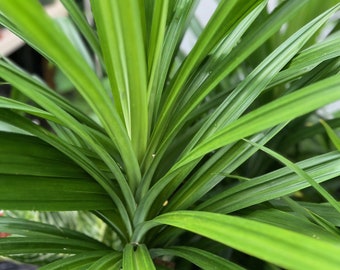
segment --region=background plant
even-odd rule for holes
[[[7,217],[0,217],[0,231],[11,233],[10,237],[0,239],[0,254],[7,256],[22,254],[57,254],[57,260],[40,269],[194,269],[193,265],[205,269],[280,269],[337,269],[339,264],[339,204],[335,196],[338,186],[336,179],[340,175],[339,153],[333,149],[329,142],[340,145],[333,129],[340,125],[337,118],[320,123],[317,109],[340,98],[338,21],[334,15],[339,8],[335,1],[326,1],[309,12],[312,1],[283,1],[273,12],[267,13],[267,0],[239,0],[221,1],[207,25],[202,28],[193,16],[197,1],[188,0],[166,1],[90,1],[96,28],[89,25],[73,1],[62,1],[91,52],[88,58],[71,37],[64,33],[61,26],[49,18],[36,0],[24,1],[2,0],[0,4],[1,23],[13,31],[60,69],[73,85],[90,112],[81,110],[41,81],[4,58],[0,63],[0,76],[22,95],[20,99],[0,97],[0,121],[11,126],[11,131],[0,131],[0,182],[2,189],[0,208],[10,210],[69,211],[89,211],[106,223],[106,232],[99,239],[72,229],[29,220]],[[179,50],[183,35],[189,28],[198,35],[197,43],[187,55]],[[36,125],[32,119],[42,121],[44,125]],[[307,140],[317,141],[317,148]]]

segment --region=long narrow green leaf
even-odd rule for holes
[[[116,193],[115,187],[110,179],[98,169],[92,161],[81,151],[66,143],[57,137],[53,134],[42,128],[34,124],[30,121],[8,110],[0,109],[0,120],[1,120],[14,126],[29,132],[30,133],[35,135],[49,144],[53,146],[71,159],[92,176],[106,191],[110,196],[112,200],[116,205],[119,212],[121,216],[123,223],[125,223],[125,229],[131,233],[131,226],[128,213],[121,200]]]
[[[98,38],[93,30],[88,23],[84,15],[81,11],[77,5],[75,1],[69,1],[61,0],[62,3],[68,11],[72,19],[79,29],[84,37],[91,47],[94,52],[95,52],[97,57],[102,61],[103,63],[101,50]]]
[[[94,246],[89,243],[83,241],[67,239],[68,238],[44,237],[40,236],[40,237],[35,236],[33,237],[16,237],[0,238],[0,255],[22,254],[43,253],[55,253],[74,254],[78,254],[87,251],[95,250],[99,250],[98,246]],[[100,248],[100,250],[110,250],[107,248]]]
[[[138,245],[136,252],[136,264],[138,265],[137,269],[141,269],[141,270],[145,269],[156,270],[148,249],[145,245],[141,244],[143,245]]]
[[[198,158],[211,151],[235,141],[270,127],[297,117],[314,110],[335,100],[340,99],[340,94],[337,90],[340,84],[340,75],[335,75],[331,77],[314,84],[306,87],[298,91],[283,97],[264,106],[242,117],[238,120],[227,126],[204,141],[181,160],[175,167],[178,168]],[[269,113],[272,117],[268,118]],[[299,105],[304,104],[304,106]]]
[[[46,97],[52,101],[62,109],[64,110],[81,122],[91,127],[102,131],[102,128],[94,121],[82,112],[75,108],[71,103],[61,96],[55,91],[49,88],[37,78],[33,76],[22,70],[12,62],[5,58],[6,61],[0,61],[0,76],[5,75],[5,71],[12,73],[13,76],[17,76],[17,79],[24,79],[28,88],[32,89],[36,92]]]
[[[259,93],[252,97],[250,97],[251,92],[250,89],[254,89],[257,91],[264,88],[282,67],[288,62],[287,55],[294,56],[308,39],[329,17],[338,8],[334,6],[334,8],[321,15],[302,29],[283,44],[280,47],[277,51],[275,51],[264,61],[261,64],[238,88],[239,92],[233,92],[227,100],[213,113],[209,122],[201,129],[203,134],[205,130],[209,130],[209,134],[211,134],[222,125],[229,123],[245,110],[251,102]],[[248,124],[247,126],[248,127],[242,126],[242,132],[244,136],[253,134]],[[188,149],[197,142],[202,134],[198,133],[191,144],[186,148]],[[228,144],[225,138],[218,140],[220,147]],[[252,120],[253,128],[258,128],[259,124]],[[267,74],[266,79],[262,79],[263,71]],[[196,158],[202,157],[202,156],[211,151],[208,151],[201,155],[197,155]],[[244,135],[245,129],[251,132],[250,134]],[[224,134],[230,138],[230,133],[229,130]],[[269,117],[264,115],[263,116],[267,121]],[[190,158],[189,162],[196,160]],[[242,89],[246,89],[245,93],[242,92]],[[233,101],[235,97],[238,102]],[[289,120],[285,118],[282,122]],[[334,83],[333,87],[335,88],[336,84]],[[160,160],[157,156],[156,154],[156,159]],[[273,125],[280,123],[281,122],[277,122]],[[236,95],[240,95],[238,99]],[[281,113],[277,113],[278,115],[282,115]],[[201,148],[198,146],[196,150]],[[210,150],[215,150],[217,147]],[[189,157],[192,157],[189,152]],[[213,138],[217,136],[212,135]],[[264,128],[270,127],[269,125]],[[330,102],[333,99],[329,99]],[[321,104],[325,105],[326,103]]]
[[[167,30],[163,46],[163,53],[158,71],[158,80],[157,85],[155,82],[153,89],[150,89],[151,93],[149,103],[149,116],[152,121],[150,129],[153,130],[153,127],[157,119],[162,96],[165,95],[164,91],[166,84],[167,77],[171,65],[171,61],[174,61],[176,50],[181,37],[183,36],[185,28],[192,13],[197,1],[193,0],[180,0],[175,2],[174,12]],[[149,182],[151,181],[151,177],[143,177],[142,181],[137,192],[137,202],[145,195],[143,194],[148,188]],[[146,168],[146,163],[150,158],[154,160],[154,151],[152,154],[150,149],[145,155],[143,162],[141,165],[143,172]],[[174,3],[172,0],[170,3]]]
[[[304,188],[309,187],[309,183],[305,180],[297,175],[287,168],[283,168],[258,177],[247,182],[242,183],[223,192],[207,200],[200,205],[198,209],[206,211],[210,211],[228,213],[242,209],[259,203],[291,194]],[[297,163],[297,165],[308,173],[313,179],[319,183],[332,179],[340,175],[339,164],[339,154],[335,152],[319,156]]]
[[[125,246],[123,253],[123,264],[122,268],[124,269],[139,270],[149,269],[151,270],[156,269],[153,263],[148,250],[147,249],[145,245],[133,244],[129,244]]]
[[[151,252],[154,256],[176,256],[181,257],[191,262],[200,268],[207,270],[211,269],[220,270],[244,270],[246,269],[225,259],[209,252],[199,249],[191,247],[183,246],[178,247],[174,247],[165,249],[152,249]]]
[[[187,209],[206,194],[221,181],[225,178],[225,174],[230,174],[257,151],[247,146],[241,141],[229,147],[226,147],[216,152],[214,156],[197,170],[192,177],[188,179],[181,189],[176,192],[171,198],[168,205],[163,210],[167,212],[173,210]],[[270,140],[274,136],[283,128],[280,126],[271,130],[262,136],[258,136],[253,139],[259,143],[263,144]]]
[[[340,235],[340,233],[335,224],[333,224],[319,215],[308,209],[304,207],[298,202],[287,196],[286,196],[282,198],[284,199],[284,200],[291,209],[291,210],[299,215],[309,221],[309,220],[313,222],[332,234],[334,240],[334,236],[337,237]],[[335,210],[336,211],[337,211],[333,206],[332,206]]]
[[[123,193],[130,212],[132,212],[135,206],[134,199],[130,188],[126,179],[118,165],[107,151],[91,136],[77,120],[61,108],[46,96],[39,91],[40,90],[35,88],[30,81],[25,80],[25,78],[20,72],[16,72],[15,68],[3,63],[3,65],[1,76],[10,82],[22,92],[54,115],[66,126],[86,142],[104,161],[115,177],[121,188],[122,193]],[[106,184],[107,191],[111,194],[115,193],[115,191],[111,189]]]
[[[292,170],[303,179],[304,179],[321,195],[340,213],[340,206],[339,202],[320,185],[309,175],[297,165],[292,162],[278,153],[262,145],[257,144],[257,143],[246,140],[249,143],[273,157],[279,161]]]
[[[162,76],[160,72],[164,64],[161,60],[165,51],[165,45],[164,43],[166,31],[166,25],[168,13],[169,1],[165,0],[166,1],[156,1],[154,7],[151,32],[150,35],[150,41],[148,45],[149,48],[148,53],[148,101],[149,109],[148,107],[149,127],[149,134],[153,125],[152,120],[152,116],[158,105],[160,101],[158,96],[157,98],[158,93],[161,93],[161,89],[156,89],[161,86],[159,84]],[[163,75],[165,75],[165,71]]]
[[[288,213],[274,209],[266,209],[260,210],[253,211],[242,216],[242,217],[260,222],[265,223],[286,229],[318,239],[324,240],[335,244],[339,243],[340,238],[339,234],[335,234],[330,232],[310,221],[297,216],[296,217],[296,213]]]
[[[167,18],[169,1],[165,0],[166,1],[161,1],[155,2],[154,6],[150,37],[148,54],[148,72],[149,78],[152,77],[152,72],[155,73],[157,66],[158,68],[159,59],[161,55],[161,48],[162,48],[165,31],[166,21]]]
[[[5,217],[0,217],[0,226],[1,230],[11,234],[19,235],[25,237],[45,237],[75,240],[79,241],[83,241],[84,245],[88,247],[96,248],[101,249],[109,249],[104,244],[82,233],[65,228],[55,226],[38,222],[29,221],[24,219]]]
[[[150,93],[149,100],[149,119],[152,119],[152,123],[150,123],[150,130],[152,130],[159,116],[159,108],[161,101],[162,96],[165,88],[167,76],[169,74],[172,60],[173,62],[176,54],[176,49],[180,40],[183,36],[186,26],[195,6],[197,1],[193,0],[179,0],[177,1],[169,1],[170,6],[174,4],[173,9],[170,8],[167,10],[172,11],[172,9],[174,13],[169,12],[169,17],[171,17],[169,24],[167,27],[162,50],[162,54],[158,71],[157,75],[155,75],[155,80],[157,77],[157,82],[153,83],[153,87],[149,89]]]
[[[324,269],[337,269],[340,263],[340,259],[338,255],[340,249],[339,245],[293,232],[280,228],[266,224],[242,218],[206,212],[184,211],[178,211],[160,216],[151,221],[152,225],[163,224],[173,226],[196,233],[239,250],[248,254],[288,269],[304,270],[307,269],[315,270]]]
[[[302,28],[281,45],[263,61],[258,65],[254,71],[250,73],[246,79],[233,91],[215,111],[195,137],[192,143],[188,146],[188,150],[196,142],[210,134],[213,134],[221,128],[239,117],[250,105],[260,93],[264,90],[266,86],[272,79],[285,65],[302,47],[307,41],[329,18],[333,14],[337,8],[336,7],[329,10],[312,21]]]
[[[330,59],[338,57],[340,54],[340,50],[338,45],[340,41],[340,32],[329,36],[325,41],[318,43],[311,47],[301,52],[298,56],[293,59],[288,68],[278,73],[275,77],[271,82],[268,87],[269,88],[280,83],[294,79],[299,77],[304,74],[308,72],[322,62]]]
[[[75,84],[78,88],[79,91],[83,91],[83,94],[90,95],[93,99],[90,104],[97,101],[104,106],[108,106],[107,102],[100,102],[104,97],[100,91],[102,87],[98,79],[80,55],[74,48],[66,36],[62,34],[62,33],[55,23],[46,15],[39,3],[35,0],[32,0],[23,2],[20,10],[17,9],[17,3],[13,1],[2,1],[0,7],[3,13],[6,14],[6,18],[10,19],[20,31],[20,32],[25,38],[28,41],[47,54],[56,63],[70,76],[72,81],[76,80]],[[80,78],[79,73],[81,70],[83,74],[88,74],[88,76]],[[63,50],[58,50],[56,44],[59,44],[58,48],[63,48]],[[27,9],[30,12],[22,12]],[[93,91],[89,91],[90,87],[91,86]],[[55,46],[50,46],[51,42]],[[86,86],[83,84],[88,81]]]
[[[0,200],[1,209],[22,210],[59,211],[82,210],[111,210],[115,208],[107,194],[96,184],[86,179],[80,179],[68,177],[57,177],[35,176],[24,175],[18,176],[14,175],[0,174],[3,195]],[[15,194],[12,190],[16,190]]]
[[[118,11],[112,8],[110,1],[104,1],[96,2],[92,1],[91,5],[96,23],[98,26],[98,33],[106,69],[109,79],[110,86],[114,101],[114,104],[118,112],[120,117],[125,123],[126,128],[129,128],[130,124],[128,102],[128,95],[125,83],[125,76],[123,72],[125,72],[125,68],[122,64],[121,55],[118,50],[112,50],[110,49],[113,43],[122,48],[122,44],[117,45],[119,41],[117,35],[119,34],[117,30],[113,32],[114,26],[119,24],[118,15],[113,13]]]
[[[233,50],[241,41],[247,31],[251,30],[252,25],[262,14],[267,3],[263,2],[257,6],[234,27],[231,32],[214,50],[207,58],[202,66],[197,71],[187,83],[188,89],[181,94],[181,99],[177,102],[179,103],[176,107],[176,115],[172,116],[173,120],[179,117],[179,119],[185,119],[190,112],[199,104],[200,104],[204,97],[208,95],[216,86],[221,80],[221,76],[216,76],[216,72],[225,72],[226,69],[231,71],[229,65],[221,70],[218,68],[221,63],[221,59],[230,54]],[[258,69],[261,69],[259,65]],[[237,93],[237,90],[233,91]]]
[[[5,108],[17,110],[25,112],[39,117],[44,119],[53,121],[54,122],[59,122],[58,119],[51,114],[43,110],[37,108],[33,106],[11,99],[3,97],[0,97],[0,108]]]
[[[299,202],[302,206],[309,210],[318,215],[329,222],[335,226],[339,227],[340,222],[340,218],[337,214],[337,212],[333,207],[328,204],[324,203],[321,204],[319,203]],[[272,202],[274,206],[280,209],[287,211],[287,208],[282,203],[284,202],[280,201],[274,201],[276,202]]]
[[[321,123],[324,127],[329,137],[336,148],[336,149],[340,151],[340,140],[337,135],[331,128],[324,120],[320,120]]]
[[[44,266],[38,269],[45,270],[62,270],[66,269],[71,270],[78,270],[83,269],[87,269],[95,262],[101,258],[105,256],[107,256],[113,254],[113,252],[111,251],[95,251],[91,252],[87,252],[59,260],[56,261]]]
[[[171,114],[174,113],[175,105],[177,101],[181,90],[193,70],[201,63],[203,59],[212,49],[231,29],[236,23],[250,12],[251,8],[260,4],[261,0],[243,1],[234,1],[227,1],[229,2],[222,1],[220,3],[205,29],[197,41],[195,46],[190,53],[187,58],[181,66],[181,69],[177,71],[177,76],[172,80],[172,84],[169,88],[169,94],[163,104],[161,112],[160,110],[159,118],[154,131],[146,157],[146,166],[148,167],[149,163],[153,162],[152,154],[156,152],[158,145],[162,139],[163,135],[166,131],[170,121]],[[227,16],[233,11],[233,16],[229,17]]]
[[[59,151],[34,137],[20,134],[16,134],[4,132],[0,132],[0,139],[2,146],[0,149],[0,182],[3,193],[0,199],[2,209],[16,209],[63,210],[75,210],[80,208],[85,210],[104,209],[111,209],[114,207],[106,192],[83,170]],[[15,193],[11,192],[16,189]]]
[[[122,255],[119,253],[111,253],[113,254],[108,254],[99,259],[88,268],[88,270],[116,270],[120,269],[121,265],[121,261]]]
[[[248,15],[238,25],[223,42],[221,46],[224,53],[229,53],[224,50],[231,50],[244,32],[255,19],[259,14],[261,10],[265,7],[264,3],[259,5]],[[157,151],[156,157],[152,159],[152,166],[148,172],[150,175],[156,167],[166,148],[173,137],[178,131],[180,127],[184,124],[190,110],[179,113],[179,118],[174,117],[173,121],[174,125],[163,140]],[[184,98],[184,100],[177,103],[183,102],[193,109],[197,104],[195,101],[189,101]],[[250,103],[252,99],[243,97],[240,101],[241,104],[246,107],[245,99]],[[212,133],[215,127],[219,126],[218,125],[218,121],[214,121],[214,128],[210,127]],[[203,133],[199,132],[195,134],[193,141]],[[237,115],[236,111],[231,108],[232,114],[234,118]],[[247,93],[252,94],[251,87],[244,87],[247,88]],[[193,91],[197,91],[195,83],[193,82],[194,86],[190,85],[191,89],[196,89]],[[254,87],[259,91],[262,89],[253,83],[253,87]],[[217,51],[214,57],[218,58],[218,56],[221,52]],[[206,121],[204,126],[208,126],[213,120],[210,122]],[[202,71],[203,76],[206,80],[206,72]],[[237,108],[237,102],[231,103]],[[193,142],[192,142],[184,149],[188,149]],[[214,112],[218,115],[218,109]],[[225,111],[222,115],[228,115]],[[262,66],[267,67],[268,63]],[[273,73],[273,69],[268,67],[269,68]],[[239,113],[243,112],[239,109]],[[278,65],[275,65],[277,69]],[[270,79],[269,75],[267,79]],[[242,89],[240,86],[240,91]],[[234,91],[237,93],[237,90]]]
[[[181,112],[179,119],[171,115],[172,119],[168,124],[171,128],[166,134],[157,149],[156,157],[150,159],[150,155],[145,157],[151,162],[153,167],[148,172],[150,175],[155,167],[159,162],[161,157],[163,156],[165,150],[168,146],[174,136],[178,132],[180,127],[182,127],[185,122],[184,119],[188,116],[188,112]],[[223,42],[222,47],[226,46],[231,48],[234,47],[237,42],[241,36],[247,28],[265,6],[264,2],[263,4],[258,5],[244,20],[242,20],[239,24],[230,34]],[[193,89],[198,90],[194,82],[194,86],[190,85],[191,88],[187,89],[189,97],[196,95],[188,90]],[[194,108],[197,104],[197,103],[189,101],[189,107]],[[180,104],[187,101],[184,97],[183,100],[177,102]],[[202,71],[204,79],[207,77],[207,73],[203,72]],[[180,109],[180,105],[176,105],[176,111]],[[145,180],[144,185],[146,189],[147,185]],[[174,114],[178,114],[175,111]],[[165,130],[162,131],[165,132]]]
[[[164,187],[162,182],[167,179],[166,178],[155,184],[147,195],[148,199],[154,200],[154,191],[163,189],[162,195],[156,198],[152,206],[149,200],[142,201],[141,208],[142,210],[146,211],[150,208],[149,216],[154,216],[160,213],[191,208],[195,202],[203,197],[221,181],[225,178],[227,174],[232,172],[236,169],[246,160],[253,155],[256,150],[248,147],[241,141],[231,146],[222,148],[218,151],[208,160],[201,166],[195,172],[191,177],[187,178],[185,183],[178,190],[177,187],[182,181],[182,177],[176,177],[169,186]],[[258,142],[264,143],[269,140],[282,129],[284,125],[281,125],[269,131],[263,136],[256,136],[253,140],[259,140]],[[172,238],[172,233],[162,233],[163,238],[167,237]],[[164,200],[166,200],[166,205],[164,205]],[[175,189],[175,193],[171,194]],[[156,207],[158,205],[161,207]]]
[[[211,81],[219,81],[227,75],[248,56],[266,40],[278,29],[280,28],[283,23],[294,15],[307,1],[287,1],[278,9],[264,22],[255,26],[250,30],[248,35],[237,45],[235,49],[235,53],[232,53],[230,57],[220,57],[219,66],[217,69],[216,65],[213,69],[214,72],[209,75],[207,79],[207,86],[208,84],[211,90],[213,87]],[[226,62],[230,63],[226,66],[224,65]],[[218,74],[217,78],[216,78],[215,74]]]
[[[137,267],[135,260],[135,256],[134,251],[135,253],[136,246],[132,245],[133,244],[130,244],[126,245],[123,251],[123,258],[122,265],[123,269],[137,269],[138,265]]]
[[[50,89],[39,80],[33,76],[33,77],[20,69],[10,62],[6,63],[0,61],[0,75],[11,74],[8,78],[12,81],[19,81],[24,80],[25,84],[24,93],[27,89],[31,90],[28,92],[35,92],[35,94],[31,94],[30,96],[38,100],[40,95],[46,97],[61,109],[67,112],[81,123],[85,125],[81,128],[85,129],[93,135],[115,158],[115,160],[120,161],[119,155],[112,141],[105,135],[103,130],[97,123],[74,107],[67,100],[63,98],[54,91]],[[1,103],[4,108],[9,108],[26,112],[48,120],[50,120],[56,123],[60,123],[59,118],[32,106],[20,104],[17,101],[8,99],[1,97]]]
[[[292,7],[293,2],[289,2],[285,5],[277,12],[270,17],[265,25],[270,25],[274,24],[278,28],[284,20],[289,18],[292,14],[291,10],[293,7],[295,12],[304,4],[303,0],[298,2],[294,2],[294,4]],[[224,112],[216,111],[213,115],[210,120],[201,131],[203,132],[208,127],[210,127],[210,131],[212,134],[219,124],[216,125],[216,120],[214,117],[219,114],[226,116],[230,115],[235,118],[236,107],[238,109],[243,108],[243,110],[248,107],[243,103],[247,98],[242,95],[242,91],[240,91],[238,102],[228,103],[227,100],[224,104],[224,107],[231,103],[235,106],[230,109],[230,113],[228,114]],[[174,124],[174,129],[169,130],[166,135],[166,138],[162,140],[161,146],[158,147],[156,153],[155,158],[152,159],[152,164],[154,168],[157,164],[156,161],[159,161],[159,156],[162,156],[162,148],[167,146],[174,132],[178,132],[178,130],[176,131],[185,119],[185,115],[189,112],[187,110],[185,114],[183,111],[180,115],[180,119],[175,119],[169,122]],[[233,64],[235,60],[238,64],[240,60],[241,62],[240,54],[235,54],[235,59],[224,59],[223,57],[219,57],[225,60],[219,60],[221,66],[221,70],[219,71],[226,75],[232,70],[230,68]],[[245,57],[248,55],[242,53],[246,52],[251,53],[251,51],[256,49],[255,45],[259,46],[259,41],[256,37],[256,40],[252,40],[253,32],[251,34],[245,37],[247,41],[244,45],[241,41],[241,46],[250,46],[249,50],[244,49],[241,54]],[[207,88],[211,90],[215,84],[213,82],[216,78],[212,81],[213,74],[208,76],[204,84],[207,85],[201,89],[203,90]],[[270,31],[263,33],[263,41],[270,37],[269,33],[274,33],[273,30],[275,28],[271,28]],[[239,91],[243,88],[246,89],[245,93],[252,93],[245,84],[239,86]],[[262,68],[270,72],[273,71],[273,68],[266,69],[268,63],[263,63]],[[283,45],[281,49],[284,49],[284,46],[294,46],[291,41],[290,41]],[[193,88],[192,96],[196,96],[199,91],[195,88]],[[273,63],[275,71],[275,68],[283,62],[280,60],[280,64]],[[187,106],[192,109],[192,102],[190,101]],[[296,53],[300,46],[301,48],[301,44],[294,49]],[[273,52],[273,62],[277,58]],[[249,76],[248,80],[251,81],[255,78]],[[250,87],[254,87],[256,85],[251,82]],[[199,138],[201,135],[197,133],[195,138]],[[232,63],[229,65],[225,66],[225,62]],[[259,87],[255,87],[256,91],[260,91]],[[223,119],[220,119],[219,123],[224,123]],[[235,95],[230,97],[229,101],[237,95]],[[254,14],[248,15],[250,16],[249,21],[252,15],[257,14],[255,11]],[[292,51],[290,58],[295,54]],[[197,139],[194,139],[192,142],[193,145]],[[256,31],[263,28],[259,26]],[[219,108],[223,110],[223,105]],[[187,149],[191,147],[189,143]],[[220,81],[222,78],[221,76],[218,80]],[[216,60],[220,58],[216,56]],[[237,113],[241,113],[241,110],[237,112]],[[307,37],[309,36],[308,33],[306,33]],[[286,53],[290,52],[288,49]],[[269,56],[268,61],[271,60]],[[262,69],[260,66],[258,70]],[[300,38],[304,41],[303,37]],[[235,48],[238,49],[239,45]],[[203,98],[206,95],[202,95]],[[311,33],[313,30],[311,28]]]
[[[224,101],[212,115],[210,121],[214,123],[208,122],[203,129],[210,125],[209,134],[215,133],[220,127],[230,123],[232,119],[235,119],[245,111],[256,97],[263,91],[265,87],[272,79],[285,65],[302,47],[307,41],[329,18],[333,14],[335,9],[331,9],[327,12],[326,12],[302,28],[296,33],[284,42],[252,71],[236,88]],[[216,115],[220,115],[217,118]]]
[[[115,100],[120,99],[122,104],[117,103],[121,108],[125,122],[126,127],[136,154],[140,160],[145,150],[148,137],[148,118],[147,97],[147,68],[141,21],[138,1],[92,1],[92,5],[101,44],[108,44],[102,48],[103,54]]]
[[[37,0],[25,1],[21,3],[21,8],[18,10],[16,1],[5,0],[0,2],[0,9],[11,22],[15,22],[15,26],[19,31],[24,39],[50,59],[53,62],[65,73],[97,115],[103,126],[118,148],[127,167],[127,173],[132,184],[140,178],[140,174],[137,159],[132,147],[131,142],[124,126],[110,98],[95,73],[94,73],[80,54],[52,20],[47,15]]]

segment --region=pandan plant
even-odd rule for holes
[[[0,0],[0,22],[23,39],[59,69],[70,80],[84,105],[82,110],[35,76],[26,72],[4,57],[0,62],[0,77],[13,88],[12,97],[0,97],[0,184],[1,188],[0,209],[51,212],[79,211],[100,219],[106,230],[99,238],[75,229],[7,215],[0,217],[0,231],[10,235],[0,239],[0,255],[9,257],[19,255],[54,254],[54,260],[40,269],[256,269],[340,269],[340,205],[336,197],[340,172],[339,140],[336,129],[340,124],[337,114],[323,115],[318,109],[340,98],[340,77],[339,72],[340,36],[337,12],[340,6],[337,1],[279,0],[275,9],[264,0],[221,0],[205,27],[195,17],[196,0],[91,0],[91,6],[94,22],[90,24],[73,0],[61,0],[90,53],[85,54],[60,25],[47,16],[37,0]],[[187,53],[181,49],[182,40],[188,30],[198,37],[193,48]],[[100,224],[96,218],[92,226]]]

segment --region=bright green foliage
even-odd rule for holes
[[[18,94],[0,98],[0,208],[8,211],[6,217],[0,217],[0,232],[10,233],[10,237],[0,238],[0,255],[42,264],[42,269],[141,269],[193,269],[193,264],[202,269],[333,269],[340,269],[340,211],[339,200],[340,155],[330,142],[339,150],[339,138],[334,129],[340,126],[340,119],[321,120],[334,115],[322,115],[318,109],[340,98],[340,37],[338,16],[334,16],[340,9],[338,1],[326,0],[315,5],[315,0],[285,0],[269,13],[267,0],[221,0],[207,25],[201,25],[195,16],[197,0],[90,0],[95,26],[89,23],[74,0],[61,0],[72,19],[57,22],[48,17],[37,0],[0,0],[0,23],[18,35],[60,70],[73,86],[77,103],[72,102],[37,78],[4,58],[0,60],[0,77]],[[180,46],[187,30],[197,35],[197,42],[187,54]],[[18,210],[40,210],[32,221],[27,211],[24,218],[17,218]],[[67,211],[80,211],[78,216]]]

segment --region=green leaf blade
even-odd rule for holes
[[[152,249],[151,252],[156,256],[176,256],[181,257],[193,263],[202,269],[228,270],[244,270],[246,269],[225,259],[209,252],[199,249],[191,247],[183,246],[175,247],[164,249]]]
[[[269,225],[254,221],[248,220],[242,218],[223,215],[205,212],[185,211],[176,212],[165,214],[154,219],[153,222],[169,225],[191,231],[242,251],[259,258],[289,269],[294,269],[298,270],[311,269],[315,270],[324,268],[337,270],[340,263],[338,255],[340,251],[340,246],[326,241],[322,241],[306,236]]]
[[[255,133],[292,119],[314,110],[335,100],[340,99],[340,92],[337,90],[340,83],[340,75],[335,75],[281,98],[258,109],[240,118],[231,124],[227,126],[204,141],[190,152],[184,159],[177,164],[176,168],[180,167],[189,162],[198,158],[211,151],[238,140],[246,137]],[[270,114],[272,117],[266,117]],[[304,104],[304,106],[299,105]]]
[[[147,249],[145,245],[136,243],[137,244],[129,244],[124,248],[123,255],[123,269],[140,270],[148,269],[152,270],[156,269],[153,263],[148,250]]]

